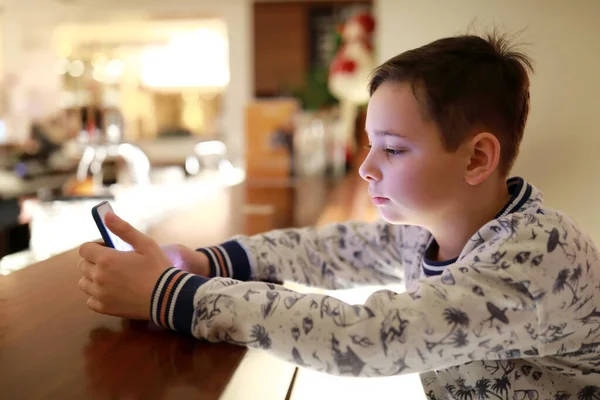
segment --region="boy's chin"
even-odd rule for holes
[[[410,221],[404,216],[400,213],[395,210],[388,210],[390,209],[381,208],[379,211],[379,215],[381,216],[383,220],[391,224],[410,224]]]

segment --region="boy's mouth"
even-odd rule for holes
[[[372,201],[375,206],[387,204],[390,200],[388,198],[376,196],[372,196]]]

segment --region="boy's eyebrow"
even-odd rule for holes
[[[374,133],[375,135],[380,136],[394,136],[403,138],[407,139],[409,138],[405,135],[401,133],[395,132],[388,130],[375,130]]]

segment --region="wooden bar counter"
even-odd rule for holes
[[[133,321],[98,314],[87,309],[86,296],[76,287],[81,274],[77,267],[78,255],[76,250],[71,250],[0,278],[0,400],[59,399],[271,399],[284,400],[288,394],[295,370],[294,366],[262,352],[226,344],[211,344],[173,332],[160,329],[147,322]],[[184,209],[150,230],[149,234],[160,243],[180,243],[194,247],[214,244],[236,233],[244,232],[250,234],[282,227],[293,220],[294,203],[299,203],[293,187],[259,188],[246,183],[231,189],[231,196],[242,200],[229,204],[228,210],[212,210]],[[347,184],[330,200],[335,202],[323,213],[323,204],[308,204],[300,200],[304,215],[308,206],[318,210],[319,223],[347,218],[356,186]],[[226,226],[211,237],[198,238],[197,233],[212,230],[210,214],[216,215],[228,213],[227,220],[219,225]]]

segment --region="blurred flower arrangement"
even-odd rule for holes
[[[299,101],[302,109],[308,111],[328,110],[338,105],[339,101],[331,92],[329,88],[330,63],[332,62],[342,43],[342,35],[343,25],[339,24],[329,33],[330,37],[325,39],[331,43],[324,62],[311,67],[305,76],[303,85],[291,88],[286,85],[282,85],[281,92],[290,94]]]
[[[338,177],[346,173],[357,147],[355,137],[356,121],[359,114],[368,101],[369,96],[367,88],[369,74],[375,67],[372,42],[375,25],[374,19],[369,12],[361,11],[355,13],[342,24],[335,27],[328,38],[331,44],[324,63],[310,69],[305,78],[304,85],[291,91],[292,95],[299,101],[302,111],[296,122],[295,144],[299,171],[310,171],[311,175],[324,171]]]

